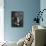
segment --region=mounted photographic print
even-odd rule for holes
[[[11,14],[11,26],[14,27],[23,27],[23,17],[24,19],[23,15],[24,17],[24,12],[22,11],[12,11]]]

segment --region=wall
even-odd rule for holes
[[[0,0],[0,42],[4,41],[4,7],[3,9],[4,4],[3,1],[5,0]]]
[[[46,11],[44,11],[42,16],[44,20],[43,19],[43,23],[41,20],[40,25],[41,25],[46,27]],[[46,9],[46,0],[41,0],[40,3],[40,7],[41,11],[44,9]]]
[[[25,36],[30,30],[31,32],[32,25],[32,21],[35,16],[36,18],[36,16],[35,12],[39,11],[40,7],[40,0],[5,0],[4,3],[5,1],[4,6],[5,4],[4,11],[4,30],[5,40],[10,41],[17,41],[21,38]],[[24,25],[22,29],[22,27],[20,28],[15,28],[17,27],[13,28],[11,26],[11,11],[24,11]]]
[[[4,8],[0,8],[0,42],[4,41]]]

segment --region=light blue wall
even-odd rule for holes
[[[5,34],[4,32],[5,37],[5,40],[10,41],[17,41],[21,38],[25,36],[31,29],[32,25],[32,19],[36,16],[35,12],[39,9],[40,9],[40,0],[5,0],[4,3],[5,1],[4,6],[5,4],[4,15],[5,15],[4,18],[5,22],[4,20],[5,23],[4,24],[5,28],[4,26],[5,30],[4,28]],[[11,11],[24,11],[24,24],[23,28],[15,28],[17,27],[13,28],[11,26]]]
[[[43,12],[42,18],[43,16],[43,23],[41,20],[40,25],[41,25],[46,27],[46,10]],[[46,4],[46,0],[41,0],[40,3],[40,10],[43,11],[41,10],[46,9]]]

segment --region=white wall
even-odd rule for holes
[[[40,0],[40,7],[41,11],[44,9],[46,9],[46,0]],[[46,27],[46,11],[44,11],[43,14],[42,18],[43,16],[43,22],[39,23],[42,25]]]
[[[4,4],[3,1],[5,0],[0,0],[0,42],[4,41],[4,7],[3,9]]]

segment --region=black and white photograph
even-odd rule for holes
[[[22,11],[12,11],[11,14],[11,23],[12,27],[23,27],[23,20],[24,12]]]

